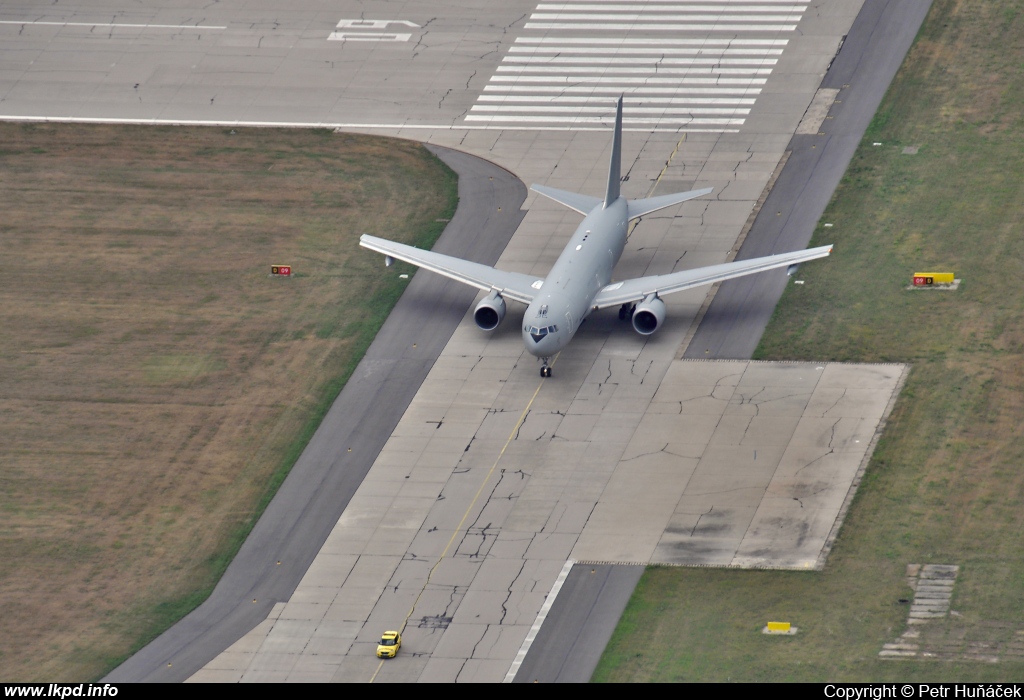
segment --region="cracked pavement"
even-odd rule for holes
[[[343,578],[314,566],[272,624],[256,630],[235,646],[261,649],[251,657],[244,681],[309,672],[309,662],[339,680],[418,681],[499,681],[507,671],[567,559],[591,565],[627,562],[807,569],[822,564],[834,523],[870,450],[872,438],[904,376],[905,366],[660,360],[649,346],[626,346],[596,323],[578,339],[586,358],[562,358],[555,366],[561,382],[546,381],[527,411],[522,408],[539,383],[512,334],[483,337],[464,325],[456,332],[462,348],[483,345],[480,353],[444,354],[368,475],[324,547],[350,567]],[[397,626],[407,616],[401,660],[380,665],[373,654],[380,631]],[[289,660],[274,651],[288,645],[304,649]],[[374,589],[383,592],[361,608],[353,603]],[[328,630],[335,645],[329,653],[317,639]],[[492,397],[488,409],[478,408],[481,393]]]
[[[502,680],[566,560],[801,566],[815,564],[835,517],[822,503],[848,492],[858,452],[867,450],[901,369],[826,367],[806,393],[760,378],[764,366],[673,361],[708,293],[702,288],[672,296],[664,329],[649,338],[638,337],[611,312],[592,315],[531,404],[538,382],[536,362],[522,351],[516,306],[496,333],[484,335],[466,321],[456,331],[291,599],[275,605],[270,616],[197,675],[196,680],[368,680],[378,671],[373,649],[380,632],[408,621],[402,655],[381,668],[377,680]],[[88,29],[19,26],[11,35],[31,35],[33,45],[9,45],[10,65],[0,91],[7,115],[336,126],[450,146],[487,158],[531,182],[597,195],[604,190],[610,137],[606,131],[470,130],[461,122],[537,3],[462,6],[369,2],[324,11],[295,6],[240,11],[234,2],[212,5],[202,20],[228,29],[155,33],[122,29],[97,37]],[[625,133],[623,163],[629,163],[622,193],[637,198],[711,185],[715,196],[682,204],[670,215],[645,217],[633,230],[616,275],[619,279],[723,262],[729,257],[862,1],[836,0],[806,16],[740,132],[727,134]],[[544,275],[579,221],[578,215],[529,195],[526,216],[498,264],[507,270]],[[327,41],[339,19],[412,21],[408,43]],[[173,24],[189,17],[182,9],[152,10],[146,22]],[[72,21],[87,8],[56,17]]]
[[[573,552],[574,560],[592,563],[638,561],[674,564],[808,569],[821,567],[828,550],[832,529],[865,463],[890,399],[897,393],[906,369],[903,365],[858,365],[732,361],[675,362],[661,383],[620,462],[630,468],[615,472]],[[622,531],[621,521],[640,509],[659,526]]]

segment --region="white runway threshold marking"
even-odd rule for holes
[[[663,12],[754,12],[762,13],[773,12],[801,12],[806,11],[808,5],[777,5],[773,4],[724,6],[711,4],[695,5],[674,4],[637,6],[631,5],[607,5],[574,3],[570,4],[551,4],[543,3],[537,6],[537,10],[554,11],[570,11],[593,10],[608,12],[613,11],[638,12],[646,12],[650,13]]]
[[[482,92],[515,90],[523,94],[499,110],[480,103],[500,101],[491,96],[480,96],[462,122],[550,125],[575,124],[609,124],[614,115],[611,98],[603,110],[568,103],[552,109],[550,92],[571,92],[588,83],[600,83],[603,93],[630,94],[633,107],[626,112],[623,124],[686,131],[734,132],[744,124],[750,110],[720,110],[712,107],[722,102],[691,100],[681,103],[672,99],[676,92],[687,93],[696,80],[716,88],[739,84],[763,83],[765,79],[751,77],[770,75],[789,40],[778,38],[781,34],[794,31],[808,5],[784,0],[754,0],[744,3],[733,0],[707,0],[631,3],[626,0],[584,0],[580,2],[540,3],[524,25],[531,35],[516,38]],[[657,36],[665,30],[692,36]],[[742,119],[707,119],[708,114]],[[543,84],[555,82],[565,86],[560,90]],[[680,104],[694,104],[693,108],[679,109]],[[500,111],[502,116],[481,113]]]
[[[505,683],[511,683],[519,669],[539,631],[552,605],[574,564],[573,560],[567,560],[555,581],[521,647],[503,681]]]
[[[584,23],[529,22],[524,26],[528,29],[594,29],[623,30],[644,29],[650,31],[686,31],[695,32],[728,31],[763,32],[792,31],[796,30],[796,25],[750,24],[720,24],[716,23],[700,24],[661,24],[653,21],[643,24],[637,22],[619,25],[614,24]]]

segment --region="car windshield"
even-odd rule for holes
[[[383,637],[381,640],[380,644],[384,646],[393,646],[396,642],[395,638]]]

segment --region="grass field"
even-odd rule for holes
[[[829,262],[800,270],[807,284],[788,288],[755,357],[762,359],[910,362],[913,368],[824,571],[801,573],[653,568],[647,570],[594,677],[600,681],[1020,680],[1024,674],[1024,260],[1024,10],[1017,0],[966,1],[936,0],[921,33],[883,103],[819,227],[812,245],[836,243]],[[937,656],[932,660],[880,661],[878,651],[905,631],[910,591],[904,578],[907,564],[959,564],[950,617],[921,627],[920,648]],[[957,292],[906,291],[913,271],[953,271],[964,281]],[[759,631],[767,620],[788,620],[801,630],[795,637],[765,637]],[[918,146],[916,155],[902,153],[906,146]]]
[[[3,425],[0,469],[0,679],[7,681],[87,680],[99,676],[205,598],[406,284],[357,247],[357,234],[366,231],[429,247],[455,209],[456,176],[417,144],[308,130],[297,131],[0,124],[0,235],[5,263],[0,295],[0,410]],[[270,264],[294,265],[294,279],[271,279]]]

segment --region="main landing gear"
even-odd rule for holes
[[[540,376],[543,378],[549,378],[552,376],[552,372],[551,368],[548,364],[548,359],[543,357],[543,364],[540,370]]]
[[[636,308],[635,304],[626,303],[620,307],[618,316],[620,321],[624,321],[628,319],[632,319],[634,313]]]

